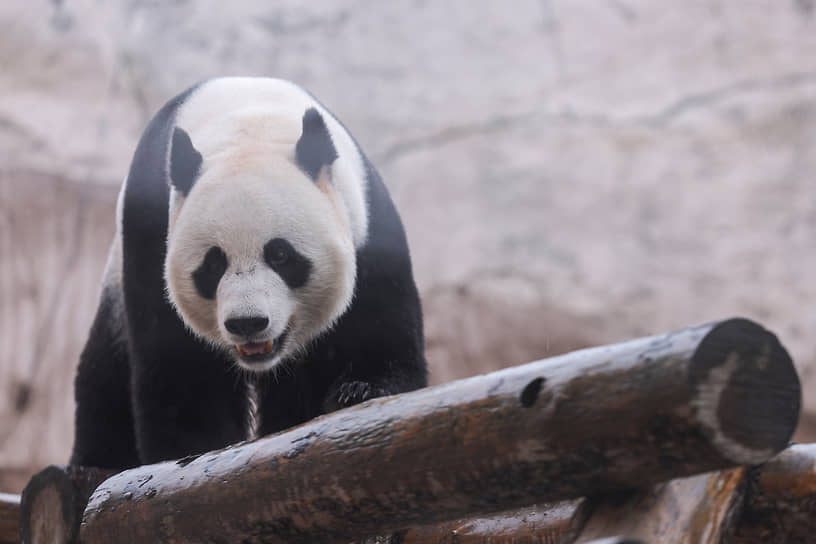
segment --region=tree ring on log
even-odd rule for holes
[[[801,402],[800,384],[792,359],[775,335],[748,319],[736,318],[716,324],[701,341],[693,356],[689,370],[689,381],[696,417],[715,446],[732,459],[743,464],[758,464],[785,447],[797,424]]]
[[[22,493],[20,511],[20,540],[25,543],[48,542],[59,544],[68,544],[74,542],[78,535],[78,526],[74,523],[77,513],[74,508],[76,503],[73,499],[76,493],[72,482],[62,469],[56,466],[50,466],[33,477]],[[55,509],[53,505],[62,505],[62,509]],[[31,514],[37,511],[37,515]]]

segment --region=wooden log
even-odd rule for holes
[[[0,544],[19,544],[19,530],[20,496],[6,493],[0,493]]]
[[[648,490],[632,491],[585,500],[568,501],[503,512],[482,518],[466,519],[413,529],[401,534],[400,544],[585,544],[623,537],[599,537],[621,532],[646,542],[675,543],[732,542],[736,544],[784,544],[809,542],[816,533],[816,444],[791,446],[760,467],[748,470],[741,468],[700,475],[659,484]],[[728,538],[735,528],[733,539]]]
[[[680,479],[657,485],[650,489],[613,496],[596,497],[588,500],[588,508],[593,512],[574,544],[586,544],[611,535],[624,535],[647,542],[666,544],[718,544],[733,534],[736,516],[743,503],[745,484],[745,468],[727,470]]]
[[[284,433],[195,457],[131,469],[109,478],[96,489],[85,511],[79,541],[88,544],[116,542],[346,542],[366,535],[385,534],[413,526],[638,486],[739,464],[764,462],[787,444],[798,418],[801,386],[789,356],[773,334],[745,319],[735,319],[667,334],[579,352],[389,398],[377,399],[315,420]]]
[[[733,540],[734,544],[796,544],[816,541],[816,443],[805,445],[793,445],[764,465],[754,477],[749,488],[749,496]]]
[[[592,541],[586,544],[646,544],[646,541],[639,540],[629,537],[613,536],[615,537],[607,537]]]
[[[734,544],[793,544],[810,542],[816,533],[816,444],[791,446],[757,469],[746,470],[741,468],[706,474],[659,484],[651,489],[591,499],[578,506],[579,500],[501,513],[485,518],[464,520],[411,530],[403,536],[402,544],[564,544],[569,543],[594,544],[605,540],[600,535],[623,533],[645,542],[673,543],[686,542],[690,544],[730,542]],[[569,533],[577,524],[580,535],[571,537]],[[574,517],[587,517],[579,521]]]
[[[19,529],[21,541],[25,544],[70,544],[76,541],[79,531],[79,522],[89,497],[98,484],[114,473],[114,471],[85,467],[63,467],[52,465],[34,475],[22,493],[19,515]]]
[[[570,528],[575,512],[580,500],[573,500],[556,503],[536,505],[483,517],[463,519],[426,527],[414,528],[401,535],[400,544],[499,544],[558,544]]]

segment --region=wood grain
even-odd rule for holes
[[[672,544],[718,544],[733,531],[736,514],[743,503],[745,484],[745,468],[739,468],[669,481],[647,490],[613,496],[606,496],[589,499],[590,504],[595,503],[593,512],[574,544],[586,544],[611,535],[621,535],[651,543]]]
[[[766,460],[786,444],[796,424],[800,396],[799,383],[789,357],[772,334],[747,320],[733,320],[578,352],[432,388],[372,401],[322,417],[284,433],[196,457],[135,468],[109,478],[94,491],[84,515],[79,541],[89,544],[105,542],[176,542],[203,540],[283,542],[345,542],[367,535],[386,534],[414,526],[519,507],[652,484],[757,459]],[[742,430],[750,425],[761,431],[746,439]]]
[[[587,500],[538,505],[482,517],[468,518],[401,532],[394,538],[368,538],[362,543],[427,544],[571,544],[580,534],[582,543],[613,542],[648,542],[675,543],[733,542],[737,544],[782,543],[794,544],[810,542],[810,536],[816,532],[814,510],[816,494],[816,444],[791,446],[760,468],[749,470],[742,468],[706,474],[660,484],[651,489],[606,496]],[[6,515],[3,519],[3,496],[0,494],[0,528],[4,518],[15,533],[19,496],[5,501]],[[69,471],[53,467],[44,471],[53,480],[64,481]],[[60,499],[53,493],[54,502],[40,504],[48,512],[62,511]],[[93,482],[87,478],[80,494],[90,493]],[[619,532],[636,536],[619,537],[600,536]],[[32,542],[53,542],[53,529],[46,539]],[[727,539],[736,522],[736,537]],[[5,544],[3,533],[0,529],[0,544]],[[749,496],[746,501],[740,500],[746,490]],[[73,490],[68,497],[73,502]],[[60,485],[52,481],[51,487]]]
[[[0,544],[16,544],[20,542],[18,529],[20,506],[20,499],[19,495],[0,493]]]
[[[816,444],[798,444],[790,447],[754,472],[750,488],[749,498],[742,514],[733,544],[804,544],[816,541]]]
[[[489,516],[462,519],[433,526],[414,528],[401,535],[400,544],[559,544],[563,535],[567,532],[580,500],[575,500],[556,503],[535,505],[520,509],[502,512]]]
[[[90,496],[99,483],[112,475],[114,471],[85,467],[51,465],[34,475],[23,491],[19,506],[19,531],[22,544],[75,544],[79,529],[77,522],[81,517]]]
[[[51,463],[67,461],[73,437],[73,375],[79,353],[85,340],[98,299],[99,285],[109,244],[114,231],[114,211],[117,188],[90,184],[31,172],[0,171],[0,332],[0,466],[6,471],[25,471]],[[19,492],[20,488],[8,488],[20,478],[6,481],[5,491]]]

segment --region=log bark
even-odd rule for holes
[[[0,544],[17,544],[20,542],[19,537],[19,529],[20,497],[19,495],[0,493]]]
[[[731,469],[667,482],[647,490],[633,491],[576,501],[567,501],[499,513],[488,517],[462,520],[412,529],[401,535],[400,544],[592,544],[616,537],[600,536],[621,533],[645,542],[674,543],[732,542],[736,544],[793,544],[810,542],[816,532],[816,444],[791,446],[760,467]]]
[[[639,540],[629,537],[613,536],[615,537],[607,537],[591,541],[586,544],[651,544],[646,541]]]
[[[791,446],[760,467],[749,469],[740,468],[700,475],[659,484],[652,489],[628,492],[580,501],[571,501],[501,513],[490,517],[464,520],[410,530],[402,536],[401,544],[593,544],[609,538],[601,535],[620,534],[646,542],[666,544],[685,542],[692,544],[730,542],[734,544],[802,544],[812,541],[816,530],[816,444]]]
[[[483,517],[463,519],[427,527],[414,528],[401,535],[400,544],[484,544],[488,542],[492,544],[559,544],[571,525],[575,512],[580,500],[573,500],[556,503],[536,505]]]
[[[738,544],[802,544],[816,541],[816,443],[805,445],[793,445],[764,465],[751,482],[749,497],[738,526],[733,543]]]
[[[790,358],[773,334],[745,319],[734,319],[653,337],[582,351],[394,397],[378,399],[318,419],[284,433],[195,457],[131,469],[109,478],[96,489],[85,511],[79,541],[88,544],[116,542],[338,542],[461,517],[635,487],[740,464],[764,462],[787,444],[797,422],[800,402],[799,381]]]
[[[19,513],[19,528],[20,540],[25,544],[71,544],[76,541],[79,531],[79,523],[89,497],[98,484],[113,474],[113,471],[86,467],[62,467],[52,465],[34,475],[23,491]]]
[[[738,468],[669,481],[647,490],[613,496],[607,496],[588,499],[588,508],[593,512],[574,544],[586,544],[611,535],[621,535],[651,543],[670,544],[719,544],[732,535],[737,515],[743,503],[745,488],[745,468]]]

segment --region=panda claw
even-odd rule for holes
[[[337,389],[335,393],[328,398],[325,404],[326,411],[328,412],[344,408],[358,404],[370,399],[386,395],[386,391],[367,382],[359,381],[354,381],[341,384]]]

